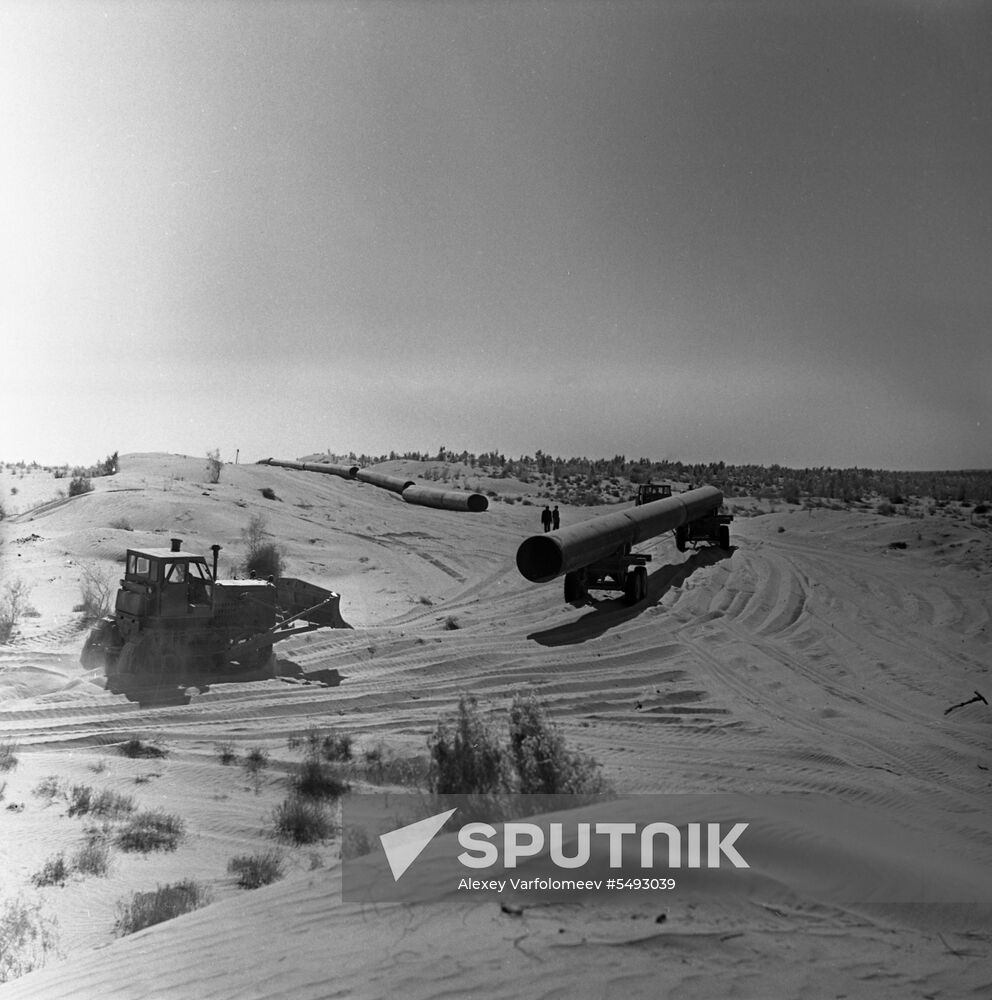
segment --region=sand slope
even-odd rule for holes
[[[19,744],[20,763],[9,773],[0,818],[1,898],[24,892],[59,918],[64,959],[1,988],[0,997],[48,997],[609,996],[980,996],[989,988],[990,928],[973,914],[930,906],[863,908],[821,902],[818,885],[880,870],[894,890],[920,874],[984,898],[992,862],[990,709],[980,702],[943,714],[981,689],[989,698],[990,538],[984,528],[941,516],[917,520],[829,510],[775,514],[734,522],[735,551],[678,554],[670,537],[653,540],[649,599],[633,609],[611,600],[579,611],[562,604],[560,582],[531,586],[514,569],[515,546],[538,527],[539,507],[498,503],[479,516],[414,507],[373,486],[269,467],[225,466],[219,485],[206,484],[203,459],[135,454],[91,494],[4,522],[3,573],[29,581],[38,617],[26,619],[15,643],[0,650],[0,730]],[[336,844],[292,851],[286,880],[246,894],[224,870],[229,857],[269,845],[270,811],[284,797],[284,775],[298,758],[286,738],[314,723],[352,734],[359,750],[382,743],[401,754],[423,754],[426,734],[466,691],[496,711],[530,688],[549,701],[571,744],[596,756],[620,793],[819,793],[868,810],[907,837],[889,851],[860,841],[839,816],[792,829],[787,813],[767,835],[777,847],[761,857],[762,892],[671,895],[662,905],[629,896],[516,910],[452,899],[421,907],[341,904]],[[337,590],[351,630],[318,632],[279,646],[284,678],[215,687],[183,704],[143,706],[107,693],[75,660],[85,635],[74,612],[81,563],[111,569],[128,545],[162,545],[177,535],[189,550],[220,542],[222,570],[242,557],[240,531],[257,512],[286,553],[289,573]],[[119,856],[110,877],[35,890],[29,878],[55,851],[72,849],[82,838],[82,822],[31,793],[46,775],[128,791],[142,802],[182,813],[190,835],[174,855]],[[123,940],[112,938],[116,900],[189,874],[211,887],[216,901],[205,909]],[[240,770],[220,765],[215,744],[266,747],[273,761],[257,793]],[[131,734],[160,740],[170,754],[161,761],[124,761],[112,747]],[[565,508],[565,524],[596,513]]]

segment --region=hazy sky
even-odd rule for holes
[[[944,468],[992,466],[992,6],[985,2],[614,0],[409,0],[348,2],[0,0],[1,356],[0,459],[88,463],[114,450],[291,458],[312,452],[465,449],[815,465]]]

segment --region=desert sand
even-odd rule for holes
[[[414,507],[375,486],[266,466],[225,465],[218,484],[208,484],[204,459],[146,453],[122,457],[118,474],[93,481],[94,493],[45,505],[60,484],[41,471],[24,477],[3,524],[2,577],[27,582],[33,611],[0,654],[0,738],[14,742],[19,764],[0,778],[0,900],[21,895],[58,920],[60,957],[0,988],[2,998],[131,998],[522,997],[978,997],[992,994],[992,808],[992,709],[978,700],[946,713],[981,690],[989,698],[992,538],[986,526],[948,515],[886,518],[869,511],[791,509],[734,521],[732,551],[677,552],[670,535],[652,540],[648,599],[632,609],[613,599],[579,610],[563,604],[560,584],[530,585],[514,568],[516,545],[539,528],[539,506],[493,502],[483,515]],[[287,877],[260,890],[240,890],[225,868],[230,857],[271,847],[271,811],[285,796],[285,777],[299,759],[287,740],[314,725],[353,736],[357,752],[381,745],[399,757],[425,756],[427,736],[466,692],[498,714],[520,690],[545,698],[571,746],[597,758],[620,799],[610,809],[637,812],[643,793],[815,793],[839,804],[805,825],[769,820],[756,890],[588,898],[535,906],[447,897],[420,906],[342,903],[339,845],[286,849]],[[220,543],[222,574],[243,558],[241,531],[260,512],[292,575],[338,591],[349,629],[319,631],[276,647],[283,677],[215,686],[179,704],[144,706],[103,690],[102,676],[78,664],[86,630],[77,611],[84,564],[118,574],[124,550],[181,539],[189,551]],[[174,853],[116,854],[109,874],[36,889],[30,879],[52,855],[80,845],[84,823],[33,792],[48,777],[132,794],[142,806],[181,814],[189,834]],[[210,888],[210,906],[127,937],[113,934],[118,900],[188,876]],[[821,890],[862,872],[881,882],[904,905],[847,906]],[[230,741],[240,751],[264,747],[272,760],[256,789],[240,768],[221,764],[216,745]],[[846,825],[844,807],[867,808],[899,838],[870,843]],[[114,748],[133,735],[169,751],[160,760],[123,759]],[[925,880],[954,902],[971,893],[972,907],[931,905],[935,895],[912,890]],[[564,524],[596,515],[596,509],[563,508]],[[386,473],[414,475],[411,463],[387,463]]]

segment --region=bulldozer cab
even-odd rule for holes
[[[638,485],[635,505],[638,506],[661,499],[664,499],[672,496],[672,487],[668,484],[643,483]]]
[[[164,549],[127,550],[124,584],[118,594],[117,610],[138,617],[151,617],[167,618],[197,616],[210,617],[214,581],[204,556]]]

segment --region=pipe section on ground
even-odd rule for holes
[[[269,458],[260,461],[256,464],[264,464],[301,471],[316,472],[333,475],[352,480],[356,479],[359,471],[359,466],[344,466],[327,463],[308,463],[279,460]]]
[[[369,470],[359,468],[355,477],[360,481],[394,492],[401,494],[409,487],[415,485],[414,481]]]
[[[522,542],[517,551],[516,561],[519,572],[531,582],[542,583],[610,556],[623,544],[633,545],[697,519],[717,512],[723,502],[723,494],[713,486],[704,486],[687,492],[651,502],[623,511],[594,518],[556,531],[529,537]]]
[[[404,501],[413,504],[451,510],[474,512],[482,512],[488,510],[488,498],[482,494],[459,491],[446,491],[419,485],[412,485],[401,491]]]

